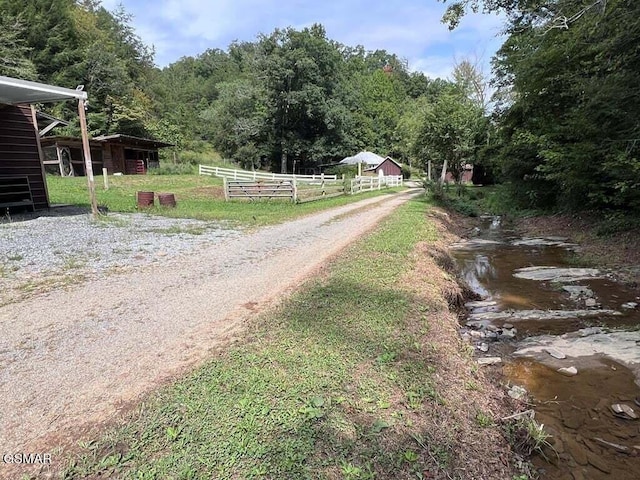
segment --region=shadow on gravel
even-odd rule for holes
[[[47,209],[42,210],[38,210],[34,212],[22,212],[13,214],[4,211],[2,216],[0,216],[0,224],[14,223],[28,221],[42,217],[64,217],[90,214],[90,209],[86,207],[81,207],[73,205],[62,205],[58,206],[53,206]]]

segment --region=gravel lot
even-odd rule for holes
[[[0,257],[18,268],[2,281],[16,284],[23,276],[68,269],[69,258],[83,258],[80,270],[94,273],[83,281],[14,299],[0,307],[0,385],[4,405],[0,412],[0,442],[3,452],[47,452],[76,443],[88,429],[96,428],[156,387],[200,363],[214,352],[241,336],[244,320],[281,299],[340,250],[359,237],[411,196],[407,193],[369,199],[252,232],[242,232],[214,224],[134,215],[108,215],[115,220],[96,225],[86,215],[42,217],[29,221],[0,225]],[[15,473],[0,465],[0,477],[15,477]],[[112,267],[132,265],[120,270]],[[200,234],[186,232],[195,228]]]
[[[222,222],[207,222],[189,219],[176,219],[139,213],[133,214],[122,214],[112,213],[96,221],[83,210],[71,208],[53,209],[49,215],[35,217],[29,214],[0,224],[0,305],[23,298],[27,294],[74,282],[81,278],[96,278],[107,273],[134,268],[157,262],[164,258],[172,258],[240,236],[242,232]]]

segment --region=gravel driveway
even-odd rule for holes
[[[12,298],[0,309],[0,389],[4,408],[0,409],[0,453],[23,452],[50,452],[55,447],[75,443],[85,430],[109,420],[121,409],[164,382],[197,365],[215,351],[242,335],[243,320],[287,294],[332,256],[367,231],[411,196],[406,193],[369,199],[249,233],[199,221],[163,219],[139,215],[110,215],[114,220],[96,226],[86,215],[40,218],[20,223],[0,225],[0,257],[4,264],[16,264],[2,277],[5,283],[18,282],[23,275],[36,276],[61,270],[70,261],[66,257],[70,247],[75,258],[82,258],[84,281],[22,299]],[[55,253],[62,243],[68,249]]]

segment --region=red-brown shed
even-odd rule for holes
[[[388,176],[395,176],[402,175],[402,170],[401,165],[394,160],[390,157],[386,157],[383,161],[374,167],[369,168],[364,171],[368,173],[372,174]],[[382,171],[384,173],[379,173]]]

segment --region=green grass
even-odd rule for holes
[[[109,189],[105,191],[102,176],[95,177],[97,199],[99,204],[115,212],[137,212],[136,191],[152,191],[158,193],[174,193],[177,200],[177,208],[156,207],[143,210],[149,213],[181,218],[193,218],[203,220],[224,220],[245,225],[261,225],[277,223],[311,213],[375,196],[396,192],[400,189],[390,189],[365,193],[353,196],[342,196],[301,204],[294,204],[284,201],[246,202],[239,201],[225,202],[221,179],[206,176],[190,175],[132,175],[128,176],[109,176]],[[69,204],[88,207],[89,201],[86,177],[70,177],[47,176],[50,201],[54,204]]]
[[[411,315],[420,308],[401,280],[414,261],[410,255],[417,241],[435,239],[437,234],[425,215],[427,201],[423,198],[410,200],[371,234],[341,255],[322,278],[313,280],[278,309],[253,318],[244,344],[234,346],[190,375],[155,395],[120,425],[93,442],[86,443],[68,467],[64,478],[129,478],[220,479],[253,478],[288,479],[321,478],[419,478],[428,468],[446,468],[449,458],[447,448],[413,425],[438,396],[431,379],[435,372],[420,350],[420,332],[429,329],[424,315]],[[408,324],[418,318],[421,325]]]

